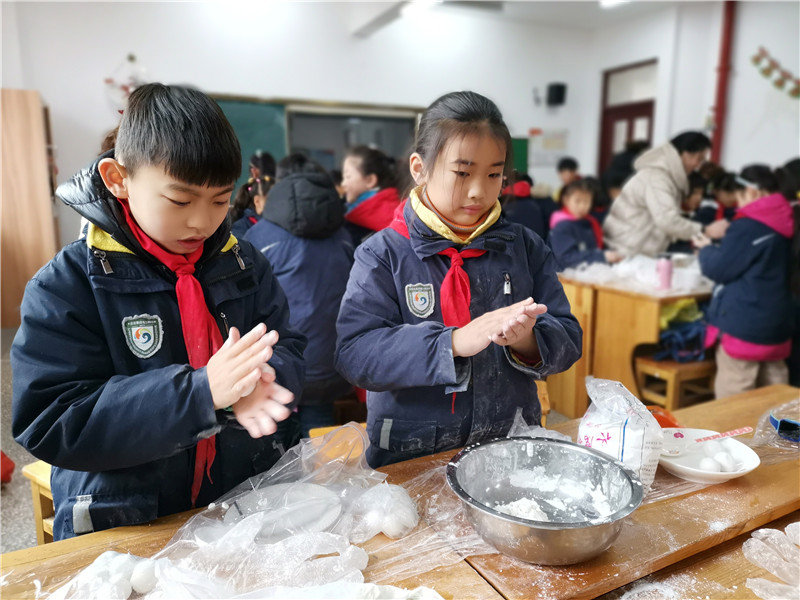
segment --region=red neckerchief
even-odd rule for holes
[[[210,358],[224,343],[217,324],[207,307],[201,283],[194,277],[195,265],[203,252],[203,246],[187,255],[176,254],[166,251],[151,239],[138,225],[133,218],[126,199],[118,199],[123,209],[129,227],[142,248],[174,272],[177,277],[176,292],[184,340],[190,364],[195,370],[206,366]],[[197,442],[191,497],[193,507],[202,485],[204,471],[212,483],[210,470],[216,456],[215,435]]]
[[[587,214],[584,218],[588,220],[591,226],[598,245],[598,249],[603,249],[603,235],[602,228],[597,219],[590,214]],[[566,206],[563,206],[562,209],[566,214],[570,215],[573,219],[577,219],[574,214],[572,214]]]
[[[486,254],[486,250],[476,249],[467,249],[460,252],[453,246],[436,253],[450,258],[450,266],[440,286],[440,298],[443,322],[448,327],[463,327],[471,321],[471,317],[469,309],[471,300],[470,282],[468,275],[462,267],[464,259],[476,257]],[[407,239],[411,238],[403,215],[404,201],[394,213],[394,218],[389,227]],[[453,392],[451,411],[454,415],[454,408],[456,392]]]

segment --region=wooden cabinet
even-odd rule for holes
[[[54,256],[58,248],[52,184],[52,173],[48,151],[48,128],[46,114],[37,91],[3,89],[0,99],[2,142],[2,199],[2,220],[0,266],[0,294],[2,328],[17,327],[20,322],[19,308],[26,284],[35,273]]]

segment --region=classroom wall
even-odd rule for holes
[[[800,101],[788,96],[789,86],[780,91],[771,84],[776,79],[767,80],[751,62],[751,57],[756,54],[759,46],[764,46],[777,61],[794,74],[795,79],[800,77],[800,2],[738,2],[732,57],[734,67],[730,77],[730,90],[726,131],[722,153],[724,164],[730,168],[739,169],[748,163],[761,162],[773,165],[783,164],[791,158],[800,156]]]
[[[603,70],[656,57],[659,65],[654,136],[657,144],[684,129],[704,127],[714,100],[722,7],[721,2],[686,2],[594,31],[539,25],[466,10],[432,11],[421,20],[400,17],[364,40],[350,35],[354,6],[347,3],[76,3],[2,2],[2,86],[37,89],[49,106],[62,183],[96,154],[103,135],[116,124],[118,115],[105,94],[103,81],[133,52],[148,70],[150,80],[194,85],[211,93],[424,106],[443,93],[456,89],[473,89],[497,100],[514,137],[525,137],[531,127],[567,130],[567,153],[577,157],[585,174],[596,170]],[[734,168],[757,159],[777,163],[798,152],[799,102],[773,88],[749,62],[758,45],[764,45],[798,75],[798,2],[739,2],[723,163]],[[533,103],[534,86],[543,98],[550,82],[567,83],[567,105],[555,109]],[[61,240],[74,240],[79,221],[73,211],[60,206]],[[539,182],[558,183],[552,166],[534,167],[531,173]]]
[[[555,80],[568,83],[570,99],[584,95],[583,71],[574,69],[588,52],[588,42],[566,30],[507,21],[466,11],[432,12],[420,23],[401,17],[365,40],[350,36],[347,29],[348,5],[336,3],[273,3],[241,5],[237,3],[20,3],[15,7],[25,85],[39,90],[50,108],[62,182],[97,153],[104,133],[115,125],[117,116],[105,95],[103,82],[131,51],[147,69],[152,80],[193,84],[206,91],[266,97],[285,97],[425,106],[441,94],[456,89],[472,89],[496,99],[514,136],[525,136],[532,125],[570,128],[570,144],[578,146],[584,118],[576,101],[556,110],[533,105],[532,88]],[[72,211],[60,206],[62,241],[74,239],[80,222]]]

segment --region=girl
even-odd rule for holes
[[[240,187],[230,208],[231,233],[239,239],[243,239],[247,231],[257,223],[266,203],[267,195],[274,182],[273,178],[269,176],[260,176],[256,178],[250,178],[247,183]]]
[[[390,227],[369,238],[358,248],[337,323],[337,368],[349,381],[367,390],[368,463],[375,467],[506,435],[518,410],[529,423],[540,423],[541,412],[534,381],[569,368],[581,355],[582,333],[557,278],[554,257],[541,239],[523,227],[501,218],[499,196],[504,172],[510,172],[510,135],[498,109],[489,99],[472,92],[455,92],[439,98],[423,114],[409,168],[417,186],[397,212]]]
[[[341,185],[347,201],[346,226],[352,237],[354,245],[361,243],[365,237],[388,226],[399,203],[398,191],[396,187],[396,162],[381,151],[360,145],[349,152],[343,164]]]
[[[761,386],[788,382],[788,371],[785,362],[791,351],[792,313],[788,279],[791,241],[793,233],[793,217],[789,202],[779,191],[782,187],[783,173],[762,165],[752,165],[743,170],[737,180],[740,185],[738,213],[719,246],[712,245],[707,237],[698,235],[693,242],[700,248],[699,259],[702,272],[716,283],[709,310],[709,341],[713,342],[721,333],[721,340],[716,354],[717,368],[715,392],[718,399]]]
[[[562,192],[562,209],[551,215],[549,243],[562,270],[568,268],[577,266],[582,263],[611,263],[620,261],[623,256],[612,250],[603,250],[603,238],[601,225],[590,213],[597,188],[590,180],[581,179],[567,185]]]

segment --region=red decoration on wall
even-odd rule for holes
[[[769,52],[763,47],[759,47],[757,53],[751,57],[751,61],[759,70],[762,75],[770,80],[776,73],[779,76],[773,81],[773,85],[780,90],[784,90],[787,82],[791,82],[795,85],[788,93],[791,98],[800,98],[800,80],[794,77],[790,71],[783,69],[778,61],[770,56]]]

